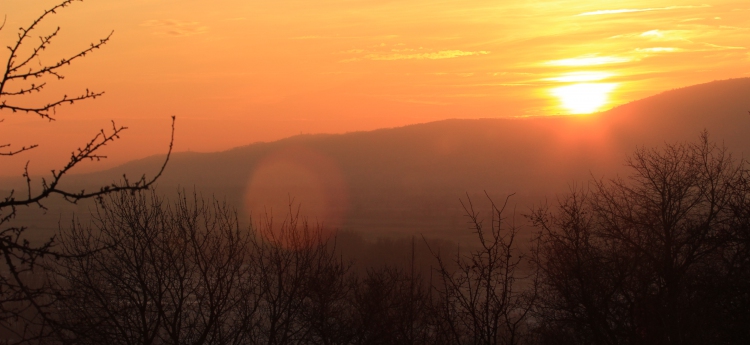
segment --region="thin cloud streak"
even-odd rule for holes
[[[473,51],[451,50],[442,50],[442,51],[423,53],[374,53],[368,54],[361,58],[355,58],[344,60],[342,61],[345,62],[364,60],[386,61],[405,60],[435,60],[456,58],[465,56],[486,55],[491,53],[488,51]]]
[[[672,47],[652,47],[648,48],[636,48],[636,52],[653,53],[674,52],[684,51],[684,49]]]
[[[546,65],[557,66],[586,66],[603,65],[610,64],[623,63],[632,61],[632,59],[626,57],[604,56],[595,56],[593,57],[582,57],[566,59],[554,60],[546,62]]]
[[[590,16],[599,15],[616,14],[627,13],[642,12],[659,11],[679,9],[684,9],[701,8],[712,7],[709,5],[704,5],[697,5],[673,6],[653,8],[638,8],[624,9],[604,10],[600,10],[580,13],[576,16]]]
[[[155,28],[154,34],[167,36],[182,37],[208,33],[208,27],[198,22],[193,21],[191,22],[185,22],[171,19],[167,20],[154,20],[156,19],[143,22],[140,26]]]
[[[335,36],[313,35],[307,35],[303,36],[290,37],[287,39],[294,40],[311,40],[332,39],[389,39],[398,38],[400,35],[390,35],[368,36]]]

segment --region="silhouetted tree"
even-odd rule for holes
[[[429,284],[416,269],[414,255],[414,244],[412,241],[412,255],[410,267],[400,267],[389,265],[378,267],[369,267],[363,277],[358,277],[352,295],[354,312],[352,316],[354,335],[352,343],[364,345],[375,344],[437,344],[437,338],[433,325],[435,321],[430,296]]]
[[[226,204],[214,200],[206,202],[194,195],[189,198],[181,192],[176,201],[170,204],[152,192],[114,193],[99,201],[93,227],[76,224],[61,236],[63,258],[59,260],[57,292],[64,296],[56,305],[64,341],[79,344],[236,344],[244,342],[246,330],[257,307],[255,291],[248,288],[252,271],[250,260],[251,241],[248,232],[240,230],[236,216]]]
[[[293,207],[279,227],[268,217],[246,230],[240,230],[233,211],[225,204],[182,195],[172,204],[152,192],[115,193],[99,199],[91,225],[75,224],[60,235],[60,259],[55,261],[54,291],[56,295],[54,319],[59,342],[73,344],[405,344],[436,344],[435,322],[428,283],[415,271],[414,258],[409,270],[387,266],[368,269],[365,277],[359,277],[337,253],[335,238],[324,238],[322,229],[300,219]]]
[[[627,343],[631,321],[628,312],[627,300],[616,296],[618,288],[626,282],[626,278],[635,268],[614,248],[595,236],[594,221],[592,214],[586,207],[588,200],[588,194],[575,191],[561,201],[554,216],[549,215],[546,210],[537,210],[534,214],[534,222],[545,229],[535,254],[540,276],[539,305],[536,310],[542,315],[537,331],[543,343],[560,344],[612,344]]]
[[[662,149],[640,149],[626,161],[632,172],[627,179],[595,180],[591,191],[574,191],[562,199],[554,212],[544,207],[534,212],[532,218],[541,231],[535,260],[541,275],[540,333],[545,343],[608,344],[682,344],[741,343],[747,340],[749,314],[747,268],[748,198],[750,190],[744,161],[735,161],[725,149],[712,144],[704,132],[699,142],[691,144],[668,145]]]
[[[119,191],[134,191],[149,188],[161,174],[169,158],[168,153],[163,165],[153,178],[148,179],[144,176],[134,182],[125,178],[120,182],[90,190],[75,191],[66,189],[61,186],[64,176],[83,161],[92,160],[97,161],[107,157],[98,153],[102,147],[117,139],[127,127],[113,125],[110,131],[103,130],[71,154],[70,160],[58,170],[52,170],[50,177],[42,178],[38,186],[33,187],[28,162],[22,172],[27,186],[22,191],[11,190],[0,202],[0,255],[2,262],[0,273],[0,328],[11,334],[5,340],[11,342],[30,342],[44,336],[49,319],[49,307],[55,296],[48,294],[48,284],[39,277],[40,261],[43,257],[59,254],[52,249],[53,239],[41,244],[31,243],[26,236],[27,227],[13,223],[19,207],[36,206],[45,211],[44,201],[56,194],[73,203],[83,199],[96,197]],[[63,79],[62,71],[64,67],[77,61],[101,47],[109,41],[111,34],[83,49],[49,64],[41,63],[41,56],[60,32],[58,28],[47,34],[43,34],[36,40],[32,36],[39,25],[60,10],[79,0],[65,0],[45,11],[27,26],[19,28],[17,39],[8,45],[8,53],[0,79],[0,112],[13,114],[20,113],[36,115],[43,120],[53,121],[55,112],[61,106],[98,97],[104,93],[86,90],[75,96],[64,96],[43,101],[37,96],[31,99],[30,94],[43,94],[48,81]],[[16,149],[9,143],[0,143],[0,156],[14,156],[36,148],[38,144],[28,143]],[[5,20],[0,28],[5,30]],[[173,148],[170,141],[169,152]]]
[[[469,199],[463,206],[472,230],[476,233],[479,243],[478,249],[469,251],[466,255],[460,252],[451,263],[437,253],[438,267],[438,281],[435,285],[437,296],[436,313],[439,317],[437,327],[448,337],[442,342],[456,344],[519,344],[524,336],[527,319],[535,299],[535,286],[533,276],[521,274],[519,267],[524,261],[524,257],[517,248],[516,239],[518,228],[513,224],[507,225],[503,214],[508,201],[500,208],[489,198],[491,209],[490,227],[486,228]],[[522,279],[530,283],[531,288],[521,288],[518,283]]]
[[[305,220],[299,218],[299,208],[295,211],[290,201],[289,213],[277,229],[271,216],[266,215],[256,227],[252,242],[255,271],[254,278],[258,285],[260,294],[259,309],[260,321],[255,324],[259,328],[251,342],[255,344],[347,344],[351,336],[349,321],[351,314],[347,296],[352,285],[348,273],[350,265],[337,256],[330,238],[323,237],[322,227],[312,226]]]

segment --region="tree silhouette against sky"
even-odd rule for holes
[[[45,201],[57,194],[72,203],[121,191],[135,191],[149,188],[162,174],[170,157],[174,136],[174,115],[172,121],[172,134],[167,155],[159,171],[150,179],[143,175],[136,180],[129,180],[124,174],[121,181],[89,190],[70,190],[61,186],[64,177],[83,161],[98,161],[105,158],[100,152],[103,147],[119,138],[127,127],[116,125],[113,120],[111,129],[102,129],[89,140],[72,152],[69,161],[59,169],[51,171],[51,175],[32,181],[27,162],[22,173],[26,183],[25,190],[12,190],[0,200],[0,255],[2,262],[0,273],[0,327],[10,332],[19,341],[31,341],[42,336],[50,319],[47,308],[53,301],[45,283],[39,279],[41,258],[60,255],[53,249],[54,237],[42,243],[30,243],[27,234],[28,228],[14,222],[19,207],[35,206],[46,212]],[[56,110],[64,105],[71,105],[77,102],[97,98],[105,93],[88,89],[73,96],[52,97],[42,101],[48,83],[63,80],[65,67],[80,60],[108,43],[113,32],[84,48],[51,63],[42,63],[40,58],[61,32],[59,27],[47,33],[37,33],[40,25],[61,10],[80,0],[65,0],[46,10],[28,25],[19,28],[17,38],[7,46],[8,51],[0,81],[0,123],[5,116],[34,115],[42,120],[55,121]],[[25,143],[20,146],[2,142],[0,146],[0,156],[15,156],[38,147],[36,143]],[[0,25],[0,30],[5,30],[6,17]]]

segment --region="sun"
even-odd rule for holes
[[[566,109],[572,114],[588,114],[600,110],[609,100],[609,93],[616,88],[617,83],[578,83],[552,89],[551,93],[561,101],[562,107]]]

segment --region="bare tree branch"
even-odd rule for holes
[[[35,204],[39,205],[41,201],[55,194],[63,196],[66,200],[74,203],[80,200],[99,196],[109,193],[127,190],[131,191],[149,188],[162,175],[171,155],[174,141],[174,127],[175,117],[172,115],[172,127],[169,148],[165,159],[159,170],[153,178],[147,179],[145,174],[133,183],[124,174],[122,182],[101,187],[99,190],[90,192],[83,190],[76,192],[66,190],[59,187],[64,176],[77,165],[83,161],[90,160],[100,160],[108,157],[96,153],[105,145],[119,138],[119,134],[128,128],[123,126],[117,127],[113,121],[112,133],[107,133],[103,130],[81,148],[71,154],[70,161],[60,170],[52,170],[52,177],[50,181],[42,178],[42,191],[32,196],[30,187],[28,197],[19,200],[13,196],[13,192],[2,201],[0,201],[0,208],[23,206]],[[23,175],[28,179],[28,172]]]
[[[15,150],[11,150],[4,152],[0,152],[0,156],[12,156],[35,148],[39,146],[36,144],[32,144],[34,145],[27,146],[23,146],[22,148]],[[2,149],[7,148],[11,146],[11,144],[3,144],[5,145],[0,145],[0,149]]]
[[[0,330],[12,335],[16,343],[44,343],[55,330],[52,326],[55,322],[53,305],[59,297],[51,287],[49,277],[44,276],[51,271],[43,263],[47,257],[59,258],[66,256],[54,250],[55,236],[42,243],[31,243],[28,239],[28,227],[11,224],[16,218],[18,207],[35,205],[46,210],[42,203],[53,195],[58,195],[70,202],[75,203],[83,199],[96,198],[116,192],[125,191],[133,192],[148,189],[163,173],[173,150],[175,117],[172,116],[170,144],[163,164],[152,178],[147,178],[145,174],[133,182],[124,175],[122,181],[91,190],[72,191],[61,186],[64,177],[83,161],[97,161],[107,157],[99,152],[103,147],[116,140],[127,127],[112,124],[111,130],[102,130],[91,139],[72,153],[67,163],[60,170],[52,170],[51,177],[41,179],[41,190],[33,190],[28,161],[23,170],[26,187],[25,195],[21,195],[12,189],[0,202]],[[14,42],[7,47],[9,54],[0,75],[0,111],[32,113],[50,121],[54,120],[53,115],[60,106],[98,97],[104,93],[87,90],[75,96],[64,95],[48,101],[21,102],[34,93],[42,93],[47,85],[46,80],[34,81],[46,78],[63,80],[62,68],[100,48],[110,40],[112,33],[82,49],[52,63],[45,64],[40,61],[43,54],[60,32],[59,26],[50,33],[40,35],[37,44],[30,43],[34,30],[53,14],[79,0],[61,0],[58,4],[46,10],[28,26],[19,28],[18,36]],[[14,156],[39,146],[35,144],[12,148],[10,143],[0,144],[0,156]],[[0,31],[5,27],[7,16],[0,25]],[[32,67],[32,62],[40,60],[39,67]]]
[[[5,65],[5,70],[0,81],[0,110],[9,110],[13,112],[19,112],[34,113],[47,120],[55,120],[51,115],[55,112],[56,108],[64,104],[72,104],[78,101],[101,96],[104,92],[93,92],[88,90],[79,96],[69,97],[65,94],[62,98],[44,104],[33,106],[25,106],[14,104],[3,98],[25,95],[34,92],[40,92],[47,83],[24,85],[13,91],[7,91],[7,86],[14,81],[25,81],[30,78],[35,79],[51,76],[59,80],[65,78],[58,70],[64,66],[69,65],[75,60],[83,57],[104,45],[109,41],[113,32],[75,54],[61,59],[57,62],[49,65],[44,65],[39,68],[26,68],[31,61],[40,57],[41,52],[45,50],[59,33],[60,27],[56,28],[52,33],[39,37],[40,41],[26,57],[19,57],[20,50],[24,45],[25,41],[30,37],[30,33],[46,18],[58,10],[68,6],[73,2],[83,0],[66,0],[47,10],[28,26],[19,28],[18,38],[14,45],[7,47],[10,53]]]

